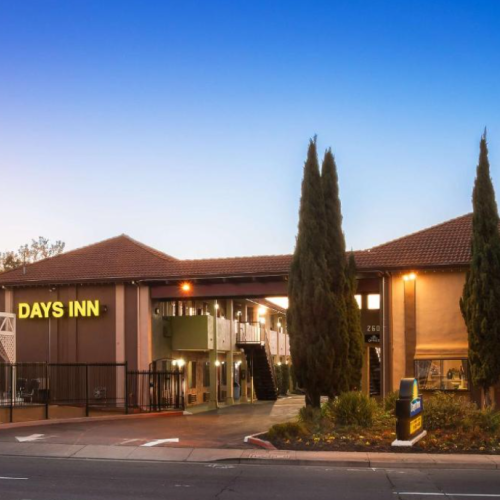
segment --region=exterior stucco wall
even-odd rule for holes
[[[416,359],[445,358],[462,358],[467,357],[468,342],[466,328],[460,311],[459,304],[465,278],[465,272],[438,272],[426,273],[417,271],[416,285]],[[400,379],[405,376],[405,344],[404,283],[402,275],[396,275],[391,277],[392,289],[391,319],[392,347],[392,390],[398,390]]]
[[[467,357],[468,337],[466,327],[460,310],[459,303],[465,280],[465,273],[459,272],[452,273],[434,273],[422,274],[417,277],[416,285],[417,337],[416,358],[444,358]]]

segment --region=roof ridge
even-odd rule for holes
[[[192,259],[178,259],[177,262],[184,263],[198,262],[209,261],[221,261],[239,259],[267,258],[276,257],[291,257],[294,253],[289,253],[285,254],[279,254],[257,255],[240,256],[226,257],[202,258]]]
[[[154,248],[139,241],[125,234],[120,235],[124,237],[139,247],[158,257],[159,257],[167,261],[174,261],[178,262],[181,260]]]
[[[362,250],[354,251],[357,252],[370,252],[387,246],[408,238],[418,235],[448,224],[456,221],[460,219],[464,219],[472,216],[472,212],[459,216],[453,218],[433,225],[429,227],[418,230],[388,241],[384,243]]]

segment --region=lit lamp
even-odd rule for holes
[[[181,368],[185,365],[185,360],[181,358],[179,359],[174,359],[172,362],[173,365],[178,367]]]
[[[181,284],[181,290],[186,293],[190,292],[192,289],[192,287],[190,283],[189,282],[185,282]]]
[[[412,272],[412,273],[407,274],[403,276],[403,280],[406,281],[412,281],[416,280],[416,274]]]
[[[215,366],[219,367],[221,364],[222,363],[218,360],[216,360],[215,365]]]

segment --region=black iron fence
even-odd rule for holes
[[[184,409],[184,375],[182,370],[164,371],[127,371],[127,363],[109,364],[84,364],[24,363],[10,364],[0,363],[0,410],[10,409],[9,419],[12,423],[14,409],[25,407],[44,407],[45,418],[49,418],[49,409],[56,407],[67,407],[84,408],[85,415],[89,416],[91,412],[148,412],[175,409]]]

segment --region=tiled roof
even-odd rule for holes
[[[0,284],[60,283],[95,281],[108,281],[154,277],[169,264],[176,262],[174,258],[140,243],[125,235],[121,235],[101,242],[71,251],[49,258],[0,274]]]
[[[434,267],[461,267],[469,265],[471,254],[470,244],[472,231],[472,214],[468,214],[414,233],[364,251],[356,252],[356,258],[358,269],[402,269]]]
[[[167,280],[221,277],[270,276],[289,274],[292,255],[282,255],[190,260],[179,260],[144,245],[125,235],[117,237],[28,265],[22,268],[0,274],[0,285],[45,284],[121,281],[132,280]],[[443,223],[366,250],[354,252],[359,271],[402,269],[433,267],[467,266],[470,260],[470,241],[472,226],[472,213]]]

